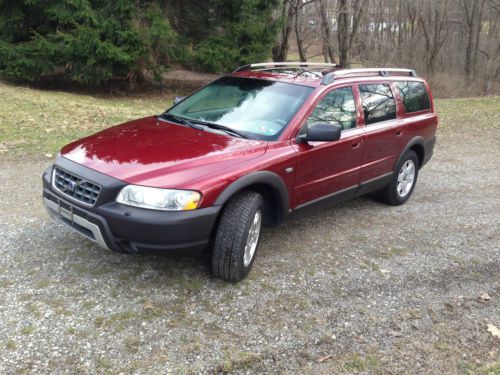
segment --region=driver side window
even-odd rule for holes
[[[327,94],[318,104],[310,116],[307,121],[307,129],[315,123],[322,122],[320,123],[338,124],[342,126],[343,130],[355,128],[356,126],[356,110],[352,87],[345,87],[336,89]]]

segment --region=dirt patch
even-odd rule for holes
[[[188,93],[192,91],[196,90],[220,77],[220,75],[196,72],[179,69],[172,69],[163,74],[162,79],[162,85],[171,89],[178,91],[182,93]]]

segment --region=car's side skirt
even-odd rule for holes
[[[391,180],[393,176],[393,172],[390,172],[372,179],[366,181],[360,184],[357,189],[356,196],[361,196],[373,192],[377,191],[382,189],[391,183]]]
[[[292,215],[295,216],[311,210],[330,207],[344,202],[353,198],[377,191],[382,189],[391,183],[393,172],[391,172],[364,182],[359,185],[354,185],[345,189],[326,195],[305,203],[298,206],[292,211]]]
[[[326,208],[329,208],[349,200],[355,197],[358,186],[356,185],[346,189],[324,196],[308,202],[302,204],[298,206],[293,210],[289,216],[294,217],[298,217],[303,215],[307,215],[308,213]]]

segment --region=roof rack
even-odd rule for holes
[[[416,71],[412,69],[390,68],[363,68],[359,69],[347,69],[337,70],[326,74],[322,80],[321,84],[326,85],[332,83],[335,79],[360,76],[360,77],[364,76],[377,75],[384,77],[393,76],[393,75],[417,77]]]
[[[338,67],[338,65],[329,63],[324,63],[302,62],[269,62],[265,63],[261,63],[249,64],[237,68],[234,72],[248,71],[255,70],[270,70],[280,68],[284,68],[288,67],[293,68],[333,68]]]

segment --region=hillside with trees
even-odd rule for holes
[[[18,1],[0,0],[0,70],[7,78],[22,82],[31,82],[43,79],[60,79],[85,85],[99,84],[114,78],[133,80],[142,80],[146,71],[156,77],[171,64],[180,64],[190,69],[216,72],[230,69],[236,65],[268,58],[276,32],[276,23],[271,14],[278,4],[278,0],[269,0],[149,1],[124,0],[112,1],[96,0],[66,1],[22,0]]]
[[[16,1],[0,0],[0,73],[8,79],[19,82],[60,81],[92,86],[118,80],[132,82],[158,79],[172,65],[203,72],[223,72],[246,63],[269,60],[280,61],[322,61],[338,63],[341,67],[358,66],[401,66],[414,68],[451,96],[463,94],[491,94],[499,91],[500,71],[500,0],[235,0],[184,1],[180,0],[120,0],[111,2],[100,0],[53,0],[24,0]]]

